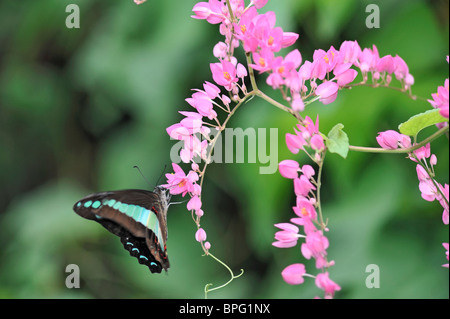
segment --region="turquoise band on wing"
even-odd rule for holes
[[[98,209],[104,206],[108,206],[126,215],[153,231],[159,242],[159,244],[163,242],[161,238],[161,231],[157,215],[150,210],[138,205],[123,203],[114,199],[104,199],[103,201],[97,200],[93,201],[89,200],[83,203],[78,201],[77,207],[83,206],[86,208]],[[95,216],[99,219],[103,218],[98,215]]]

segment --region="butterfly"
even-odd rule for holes
[[[74,211],[82,217],[98,222],[110,232],[120,237],[121,242],[130,255],[137,258],[139,263],[147,266],[152,273],[161,273],[162,269],[167,271],[170,266],[167,253],[166,244],[168,235],[167,228],[167,213],[170,202],[170,195],[168,190],[162,186],[157,186],[153,191],[133,189],[95,193],[87,196],[75,203],[73,207]]]

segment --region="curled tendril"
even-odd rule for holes
[[[238,278],[243,275],[244,271],[242,268],[240,274],[236,275],[234,275],[233,271],[223,262],[213,255],[214,254],[208,253],[208,256],[212,257],[214,259],[219,263],[223,265],[229,272],[231,274],[231,278],[224,284],[220,286],[213,288],[210,289],[211,285],[212,287],[214,285],[211,283],[206,284],[204,290],[205,295],[205,299],[208,299],[208,294],[209,292],[223,288],[233,281],[234,279]]]

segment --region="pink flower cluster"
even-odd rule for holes
[[[220,24],[220,31],[225,37],[225,42],[219,42],[214,49],[214,55],[220,59],[226,59],[241,42],[245,51],[252,56],[253,62],[249,66],[261,73],[268,73],[267,83],[275,89],[284,89],[286,99],[294,111],[303,111],[307,98],[316,97],[324,104],[332,103],[336,98],[339,90],[353,82],[359,73],[351,67],[357,67],[362,75],[362,84],[367,83],[370,73],[372,80],[372,85],[390,85],[393,76],[402,83],[402,90],[408,90],[414,82],[414,78],[409,72],[408,66],[401,57],[389,55],[380,57],[378,50],[375,45],[371,49],[367,48],[361,49],[357,41],[344,41],[338,50],[331,46],[328,51],[315,50],[312,61],[305,61],[302,65],[302,54],[295,48],[284,57],[275,55],[283,48],[291,46],[298,39],[299,35],[292,32],[284,32],[281,27],[276,27],[276,16],[274,12],[259,14],[257,10],[265,5],[267,1],[252,1],[249,7],[245,8],[243,0],[230,1],[234,16],[231,18],[225,1],[211,0],[207,2],[201,2],[194,6],[195,19],[204,19],[213,24]],[[306,82],[309,81],[309,89]]]
[[[279,248],[288,248],[296,246],[299,239],[305,240],[301,245],[301,253],[308,260],[314,257],[316,269],[323,269],[315,278],[316,286],[325,291],[325,298],[333,298],[335,291],[341,290],[340,286],[333,282],[329,277],[328,271],[324,271],[334,264],[334,261],[327,261],[327,249],[329,245],[329,241],[323,232],[328,230],[323,223],[319,221],[316,206],[317,202],[315,192],[317,189],[317,183],[314,178],[315,172],[314,168],[309,165],[300,166],[299,162],[292,160],[285,160],[279,163],[279,171],[282,176],[293,180],[294,190],[296,197],[296,206],[292,208],[297,217],[291,218],[290,223],[280,223],[274,225],[281,230],[275,233],[275,241],[272,245]],[[306,117],[302,124],[297,125],[296,134],[286,134],[286,142],[288,147],[295,155],[301,149],[307,153],[307,148],[311,148],[316,153],[312,157],[316,162],[320,162],[325,148],[322,138],[318,130],[318,118],[315,124],[309,117]],[[295,285],[303,283],[303,276],[315,277],[306,273],[304,264],[297,263],[286,267],[281,273],[284,280],[289,284]],[[302,233],[298,226],[302,227]]]
[[[445,184],[444,186],[434,179],[434,167],[437,163],[437,156],[431,153],[429,142],[428,144],[415,150],[408,156],[411,160],[417,163],[416,170],[419,182],[419,189],[421,193],[421,197],[425,200],[431,202],[437,200],[441,205],[443,207],[442,220],[445,225],[449,225],[449,185]],[[390,131],[380,132],[376,139],[382,148],[387,149],[408,148],[412,146],[410,137],[399,133],[395,131],[389,130]],[[447,260],[448,258],[448,243],[442,243],[447,250]],[[445,267],[449,267],[446,263]]]
[[[201,187],[197,183],[199,179],[199,168],[196,163],[192,163],[190,171],[186,174],[178,164],[172,162],[173,173],[166,174],[167,184],[161,185],[170,190],[171,195],[176,195],[180,194],[184,197],[188,193],[191,197],[187,204],[187,210],[194,212],[198,219],[203,216],[202,203],[200,199]],[[207,236],[205,231],[199,227],[195,235],[196,240],[201,243],[206,252],[210,249],[211,245],[209,242],[205,242]]]
[[[439,86],[437,90],[437,93],[432,94],[432,99],[427,101],[433,106],[433,107],[440,110],[440,114],[444,117],[448,119],[449,117],[449,79],[447,78],[444,83],[444,86]],[[449,61],[449,56],[447,56],[446,61],[447,59],[447,64]]]
[[[304,146],[308,146],[315,152],[312,156],[315,161],[320,161],[321,157],[321,153],[326,149],[325,144],[322,136],[319,131],[319,120],[318,115],[315,124],[307,115],[301,124],[297,124],[297,129],[294,129],[295,134],[286,133],[286,144],[288,148],[293,154],[297,154],[301,150],[307,152]]]
[[[331,104],[337,97],[338,91],[353,82],[359,73],[351,67],[355,67],[359,69],[362,75],[362,81],[358,84],[364,84],[368,82],[368,75],[371,73],[372,85],[390,85],[393,75],[401,82],[403,91],[409,89],[414,82],[414,78],[409,72],[408,66],[401,57],[388,55],[380,57],[375,44],[372,49],[366,48],[362,50],[357,41],[344,41],[338,50],[332,46],[326,51],[319,49],[314,52],[312,61],[306,61],[301,65],[302,58],[299,52],[295,50],[289,53],[284,60],[280,57],[275,57],[265,54],[264,60],[265,69],[255,68],[262,72],[270,72],[266,82],[275,89],[285,86],[289,91],[291,96],[287,98],[295,111],[303,111],[306,100],[311,96],[316,97],[324,104]],[[254,60],[261,61],[261,53],[253,53]],[[309,87],[305,84],[309,81]]]

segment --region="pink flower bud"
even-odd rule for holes
[[[297,96],[299,97],[294,98],[291,105],[293,110],[296,112],[301,112],[303,111],[305,107],[303,99],[302,100],[301,96]]]
[[[357,41],[344,41],[341,45],[339,50],[341,61],[341,63],[351,63],[353,64],[357,62],[358,58],[358,57],[361,53],[361,49]]]
[[[339,87],[340,86],[336,83],[331,81],[328,81],[323,83],[318,86],[315,92],[320,98],[319,99],[322,103],[326,105],[331,103],[336,99]]]
[[[268,0],[252,0],[251,3],[252,4],[258,9],[259,9],[263,7],[267,4]]]
[[[221,91],[217,86],[207,81],[206,80],[203,86],[204,89],[210,99],[214,99],[219,96],[219,95]]]
[[[358,72],[356,70],[352,69],[348,69],[337,76],[337,83],[339,87],[343,87],[348,84],[352,82],[356,77],[358,74]]]
[[[435,154],[432,154],[430,158],[430,164],[433,166],[437,164],[437,158]]]
[[[282,272],[281,274],[285,282],[291,285],[298,285],[303,283],[304,281],[303,275],[306,273],[305,267],[303,264],[297,263],[286,267]]]
[[[310,142],[312,150],[313,149],[320,152],[321,151],[325,150],[325,146],[324,141],[322,136],[318,134],[316,134],[311,138]]]
[[[246,77],[247,75],[247,70],[244,65],[243,66],[240,62],[237,66],[237,77],[242,78]]]
[[[293,179],[298,177],[299,164],[297,161],[291,160],[285,160],[279,163],[279,170],[281,175],[286,178]]]
[[[313,167],[309,165],[303,165],[301,169],[302,173],[309,179],[311,179],[311,177],[315,175],[315,171]]]
[[[201,209],[199,209],[195,211],[196,216],[201,217],[204,215],[204,211]]]
[[[400,137],[400,133],[397,132],[392,130],[387,130],[387,131],[377,133],[379,134],[376,138],[378,143],[382,148],[387,149],[396,149],[398,148],[398,144]]]
[[[187,209],[189,210],[193,210],[197,211],[201,209],[202,203],[200,199],[197,195],[196,195],[192,197],[187,204]]]
[[[196,241],[201,242],[205,241],[207,237],[206,232],[201,228],[199,228],[195,234],[195,237]]]
[[[376,68],[378,72],[386,72],[390,74],[394,73],[395,67],[394,59],[390,54],[379,59],[377,64]]]
[[[193,171],[198,171],[199,169],[199,165],[196,163],[192,163],[191,167]]]
[[[283,32],[282,38],[282,42],[281,44],[282,48],[285,48],[290,46],[294,44],[298,38],[300,36],[296,33],[290,32]]]

